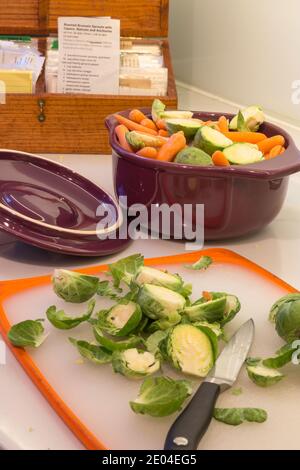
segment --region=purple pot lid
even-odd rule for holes
[[[117,204],[110,195],[90,181],[71,170],[46,158],[26,153],[6,150],[0,150],[0,213],[9,215],[13,218],[32,228],[34,227],[40,231],[66,237],[89,236],[95,236],[115,232],[122,223],[122,214]],[[100,227],[99,223],[105,219],[105,227]]]
[[[123,250],[131,243],[131,239],[128,237],[125,239],[111,239],[101,240],[96,237],[78,237],[74,238],[58,237],[50,233],[40,233],[32,228],[23,224],[7,215],[0,214],[0,229],[12,235],[18,239],[26,243],[51,252],[67,255],[89,257],[106,256],[117,253]]]

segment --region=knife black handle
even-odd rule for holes
[[[215,404],[220,393],[220,386],[216,384],[207,382],[204,381],[189,404],[178,417],[170,429],[165,442],[164,450],[196,450],[201,439],[205,433],[211,421],[213,415]]]

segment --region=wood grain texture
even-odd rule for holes
[[[57,31],[57,18],[61,16],[110,16],[121,20],[121,33],[123,36],[154,37],[166,37],[168,33],[168,0],[74,0],[49,0],[49,30],[52,34]]]
[[[43,0],[22,0],[18,0],[15,2],[11,0],[0,0],[0,34],[42,34],[45,32],[39,22],[39,2],[43,3]]]

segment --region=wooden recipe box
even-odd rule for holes
[[[150,96],[126,96],[122,95],[50,94],[45,92],[45,80],[43,75],[39,78],[35,95],[13,94],[6,95],[6,104],[0,104],[0,147],[30,152],[49,153],[98,153],[107,154],[111,152],[104,120],[107,115],[129,108],[150,106],[154,98]],[[48,35],[57,35],[57,18],[63,16],[109,16],[121,20],[121,37],[139,37],[143,43],[161,43],[166,67],[169,69],[168,95],[160,98],[171,108],[177,108],[177,96],[168,38],[169,0],[19,0],[15,3],[11,0],[0,0],[0,35],[31,35],[39,38],[39,48],[44,54]]]

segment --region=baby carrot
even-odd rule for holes
[[[233,142],[248,143],[256,144],[266,139],[267,138],[265,134],[260,133],[256,132],[250,132],[242,131],[240,132],[222,132],[225,136],[232,140]]]
[[[116,134],[118,138],[120,145],[123,149],[129,152],[133,152],[133,150],[129,144],[126,139],[126,134],[128,131],[128,129],[123,125],[118,125],[115,129]]]
[[[274,147],[280,145],[280,146],[284,146],[285,145],[285,141],[284,137],[280,135],[278,135],[268,138],[265,139],[258,143],[259,150],[260,150],[265,154],[270,152],[273,148]]]
[[[212,159],[215,166],[230,166],[230,164],[229,162],[222,151],[217,151],[212,155]]]
[[[183,132],[181,131],[172,135],[169,139],[165,145],[164,145],[159,149],[157,159],[161,161],[167,162],[171,162],[180,151],[185,148],[186,144],[186,139]]]
[[[169,132],[167,130],[161,129],[158,131],[158,134],[159,136],[168,138],[169,136]]]
[[[167,128],[165,120],[161,119],[160,118],[157,122],[156,120],[156,125],[159,130],[167,130]]]
[[[228,121],[226,117],[225,116],[221,116],[218,121],[218,124],[220,132],[228,132],[229,130],[228,125]]]
[[[268,159],[274,158],[280,155],[282,152],[283,147],[281,145],[277,145],[273,147],[269,153],[270,154],[265,155],[265,158]]]
[[[156,124],[150,119],[146,118],[144,119],[139,123],[143,126],[153,130],[157,131],[157,129]]]
[[[130,113],[129,115],[129,119],[137,123],[141,123],[147,117],[141,111],[137,109],[133,109]]]
[[[213,299],[211,298],[213,298],[211,293],[207,291],[203,291],[202,296],[205,300],[209,301]]]
[[[156,148],[152,147],[145,147],[143,148],[137,152],[137,155],[144,157],[150,158],[152,159],[156,159],[158,154],[158,152]]]
[[[132,121],[119,114],[115,114],[114,116],[119,123],[125,125],[129,130],[133,130],[157,136],[157,131],[150,129]]]

